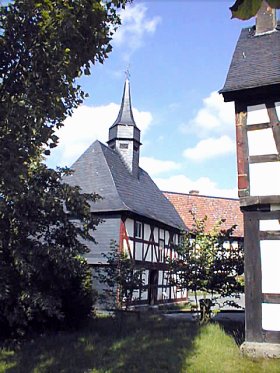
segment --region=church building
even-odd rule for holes
[[[140,131],[135,122],[132,110],[130,91],[130,81],[126,79],[120,108],[117,118],[109,130],[108,146],[96,140],[78,159],[71,167],[75,172],[64,180],[71,185],[78,185],[83,193],[98,193],[102,198],[91,205],[92,213],[101,218],[103,222],[97,226],[94,236],[97,243],[89,243],[90,252],[86,256],[87,261],[93,267],[107,264],[102,254],[110,251],[110,245],[113,239],[118,245],[120,250],[126,252],[134,263],[144,269],[143,276],[144,287],[134,292],[134,304],[155,304],[163,302],[175,302],[186,298],[186,293],[169,284],[167,278],[168,258],[173,258],[176,254],[174,248],[178,245],[180,232],[187,227],[172,204],[159,189],[148,174],[139,165],[139,157],[141,144]]]

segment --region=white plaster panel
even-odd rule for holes
[[[142,243],[138,242],[136,242],[135,245],[135,259],[138,260],[142,260]]]
[[[141,291],[141,299],[143,300],[147,300],[148,298],[148,292],[147,291],[143,291],[142,293]]]
[[[142,273],[142,275],[143,285],[147,285],[148,283],[149,270],[144,270]]]
[[[164,239],[164,229],[160,229],[160,237],[158,238],[163,239]]]
[[[158,284],[160,284],[161,285],[163,281],[163,271],[159,271],[158,274]]]
[[[151,231],[150,226],[151,225],[145,224],[144,225],[144,240],[149,240],[150,238]]]
[[[135,289],[133,292],[133,298],[138,300],[140,295],[138,294],[140,294],[139,289]]]
[[[151,248],[151,246],[148,250],[146,258],[146,262],[147,261],[151,262],[152,258],[151,253],[152,252]],[[144,254],[146,251],[147,250],[144,250]],[[144,246],[147,247],[147,245]]]
[[[168,298],[169,298],[169,289],[167,288],[163,288],[162,291],[162,299],[165,300]]]
[[[131,251],[133,255],[133,245],[134,243],[132,242],[134,241],[129,239],[129,246],[131,250]]]
[[[158,255],[158,247],[155,247],[154,244],[152,248],[153,254],[153,261],[154,263],[157,262],[157,256],[155,255]]]
[[[156,227],[154,230],[154,238],[155,242],[158,242],[159,232],[158,233],[159,229]]]
[[[170,237],[169,231],[166,231],[165,234],[165,243],[167,246],[169,239],[169,235]]]
[[[273,154],[277,154],[277,150],[271,127],[267,129],[257,130],[248,132],[248,136],[249,154],[251,156],[258,155]]]
[[[260,240],[261,256],[262,281],[262,293],[280,293],[280,273],[279,269],[280,257],[280,240]]]
[[[262,327],[264,330],[275,331],[280,331],[280,316],[279,318],[280,312],[280,304],[276,304],[262,303]]]
[[[128,245],[127,244],[126,240],[123,240],[123,249],[124,253],[128,254],[129,255]],[[130,244],[131,246],[131,241]]]
[[[260,123],[265,123],[269,122],[269,119],[266,107],[265,108],[265,104],[259,104],[261,105],[248,106],[247,109],[248,112],[247,117],[247,125],[255,124]]]
[[[128,218],[127,220],[126,218],[125,225],[128,236],[133,236],[134,234],[134,222],[133,220]]]
[[[280,195],[280,162],[268,162],[266,163],[258,163],[250,165],[250,192],[251,196]]]
[[[275,231],[280,230],[280,225],[279,220],[275,219],[273,220],[260,220],[260,229],[261,231],[270,230]]]
[[[280,209],[280,204],[271,204],[270,206],[270,210],[273,211],[279,211]]]

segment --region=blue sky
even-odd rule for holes
[[[166,190],[186,193],[195,188],[205,195],[237,197],[234,115],[232,103],[225,104],[217,91],[223,87],[231,59],[241,28],[254,24],[254,20],[246,21],[232,20],[229,8],[235,1],[219,0],[192,0],[178,1],[170,0],[136,1],[122,13],[123,24],[115,35],[113,42],[113,51],[104,65],[92,66],[92,76],[82,78],[79,83],[90,96],[74,113],[72,117],[67,119],[63,128],[58,133],[61,143],[52,153],[47,162],[49,166],[70,166],[92,142],[98,139],[103,142],[107,141],[108,129],[115,119],[120,105],[125,77],[124,71],[129,65],[132,100],[136,122],[142,132],[141,165],[147,171],[162,190]]]

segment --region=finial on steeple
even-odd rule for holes
[[[127,80],[131,79],[130,78],[130,64],[129,64],[124,72],[125,74],[126,81]]]

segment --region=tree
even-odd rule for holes
[[[238,18],[242,20],[247,20],[256,15],[261,6],[263,0],[236,0],[234,4],[230,8],[230,9],[232,13],[232,18]],[[267,3],[270,7],[279,9],[280,7],[280,0],[266,0]]]
[[[244,290],[239,277],[244,273],[243,256],[243,249],[241,245],[230,245],[235,226],[225,230],[221,229],[224,220],[219,220],[209,233],[206,229],[207,216],[200,220],[193,215],[193,226],[188,232],[184,234],[182,242],[177,249],[178,257],[172,260],[171,265],[171,277],[177,286],[187,289],[189,291],[194,292],[196,301],[197,302],[197,292],[203,292],[205,297],[210,297],[210,301],[202,301],[200,304],[204,306],[202,311],[206,312],[205,317],[208,318],[211,311],[211,307],[216,301],[218,297],[231,297],[236,296]],[[236,306],[234,302],[228,300],[225,302]]]
[[[128,0],[115,0],[102,2],[98,0],[15,0],[9,5],[0,7],[0,45],[1,49],[0,58],[0,117],[1,122],[0,145],[0,160],[2,184],[21,184],[21,179],[25,177],[29,166],[41,153],[43,144],[47,148],[44,154],[50,154],[49,148],[57,146],[58,138],[54,135],[55,128],[61,127],[67,115],[71,115],[72,111],[84,100],[85,94],[75,80],[83,74],[90,75],[90,63],[104,62],[112,48],[110,42],[114,31],[121,21],[116,12],[118,7],[124,7]]]
[[[112,307],[117,310],[128,309],[131,304],[132,304],[134,291],[140,288],[143,284],[142,275],[143,269],[136,267],[134,262],[129,258],[127,254],[119,249],[115,242],[112,242],[111,249],[108,253],[104,253],[103,256],[106,260],[106,265],[99,268],[97,278],[101,284],[104,284],[103,294],[101,294],[101,300],[106,302],[110,308]]]
[[[81,195],[78,188],[73,188],[61,183],[61,177],[63,171],[54,171],[41,164],[32,170],[26,179],[23,193],[17,195],[3,195],[0,202],[0,329],[7,334],[18,334],[30,329],[41,329],[65,325],[74,325],[90,314],[92,303],[91,274],[83,256],[88,250],[81,240],[93,240],[91,233],[98,221],[91,215],[88,200],[94,200],[96,196]]]
[[[55,129],[61,127],[65,118],[82,102],[86,95],[75,81],[83,74],[90,74],[90,64],[103,63],[111,49],[110,41],[114,31],[120,23],[117,9],[125,6],[128,0],[101,1],[97,0],[16,0],[0,8],[0,213],[0,329],[2,333],[23,332],[30,328],[71,324],[88,315],[92,304],[90,274],[83,256],[86,252],[85,240],[92,239],[92,232],[98,222],[90,213],[90,205],[98,196],[82,194],[78,187],[71,187],[63,182],[63,175],[69,173],[69,169],[51,170],[43,164],[43,154],[48,155],[58,142]]]

